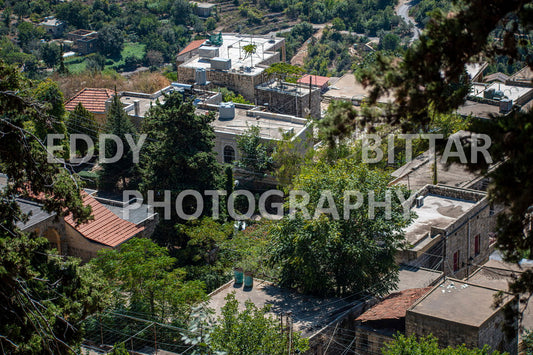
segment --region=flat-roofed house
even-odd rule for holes
[[[456,279],[447,278],[418,300],[407,310],[405,320],[406,336],[415,335],[419,337],[427,336],[431,334],[437,338],[440,346],[445,347],[450,346],[455,347],[464,344],[469,348],[482,348],[486,345],[490,346],[491,350],[505,351],[512,355],[517,354],[518,350],[518,319],[508,320],[505,315],[507,306],[514,308],[518,306],[518,299],[509,293],[492,288]],[[500,293],[501,303],[495,307],[495,297]]]
[[[397,255],[397,261],[408,265],[424,267],[443,271],[445,275],[461,278],[469,275],[474,269],[473,265],[481,264],[487,260],[491,251],[492,234],[496,229],[496,215],[488,200],[485,192],[440,185],[427,185],[405,201],[416,215],[412,223],[404,229],[405,239],[408,245],[408,249],[399,251]]]

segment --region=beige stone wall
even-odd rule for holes
[[[490,346],[492,350],[497,350],[501,352],[506,352],[513,355],[518,353],[518,332],[508,339],[507,335],[502,330],[502,328],[506,322],[504,312],[497,312],[480,327],[478,339],[478,346],[481,347],[486,344]],[[518,324],[516,321],[515,325],[517,328]]]
[[[489,244],[489,234],[495,230],[495,216],[491,215],[487,199],[484,198],[471,210],[445,231],[446,238],[445,243],[446,247],[445,251],[444,274],[459,278],[463,278],[475,270],[477,265],[481,265],[488,260],[490,251]],[[455,272],[453,271],[454,252],[460,251],[459,256],[459,270]],[[478,234],[480,238],[480,252],[477,256],[475,253],[475,238]]]
[[[431,334],[437,338],[441,347],[453,346],[457,346],[464,343],[468,347],[473,348],[478,346],[478,328],[459,323],[447,321],[442,319],[431,317],[417,313],[408,310],[406,316],[406,335],[409,336],[414,334],[419,337],[424,337]]]
[[[104,249],[112,249],[112,248],[99,243],[93,242],[86,238],[77,231],[71,226],[65,223],[65,231],[66,233],[63,239],[67,248],[67,254],[72,256],[79,257],[84,262],[88,262],[92,258],[96,257],[98,251]]]

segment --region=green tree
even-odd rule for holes
[[[493,351],[486,345],[481,349],[478,348],[472,349],[467,348],[464,344],[458,347],[439,348],[437,339],[431,335],[427,337],[418,339],[413,335],[409,337],[400,334],[395,336],[394,340],[386,344],[382,354],[386,355],[421,354],[428,355],[500,355],[499,351]]]
[[[223,351],[229,355],[244,354],[265,354],[278,355],[287,354],[289,346],[289,335],[280,331],[278,320],[268,314],[270,307],[257,308],[250,300],[246,301],[244,310],[239,311],[239,302],[236,300],[234,292],[225,296],[226,303],[222,308],[218,323],[211,334],[210,348],[219,351]],[[308,339],[301,337],[299,333],[292,332],[292,340],[291,347],[292,351],[302,353],[309,349]]]
[[[106,133],[113,134],[119,137],[122,143],[123,152],[117,162],[107,163],[101,162],[102,172],[99,178],[99,187],[106,191],[122,191],[132,184],[131,180],[134,175],[136,165],[133,161],[133,153],[130,144],[128,144],[126,136],[128,134],[137,141],[136,129],[125,111],[119,97],[115,91],[107,116]],[[99,147],[105,150],[105,155],[106,159],[110,159],[116,155],[119,149],[117,143],[113,140],[106,140],[105,148]]]
[[[44,354],[68,353],[81,342],[82,334],[75,325],[97,310],[104,306],[105,297],[104,288],[96,275],[86,267],[80,267],[78,261],[70,258],[57,257],[47,252],[49,245],[45,238],[23,233],[17,227],[17,222],[28,218],[20,210],[15,198],[30,193],[43,195],[43,210],[50,212],[55,212],[60,216],[71,213],[76,221],[82,223],[90,217],[90,208],[83,205],[78,186],[79,182],[65,170],[61,164],[48,164],[47,153],[41,141],[24,127],[29,123],[43,126],[49,117],[40,104],[27,95],[31,85],[20,74],[17,69],[0,62],[0,131],[4,133],[0,137],[0,166],[8,178],[7,184],[0,192],[0,310],[0,343],[5,352],[13,354],[39,353]]]
[[[241,153],[241,159],[236,162],[236,166],[248,171],[251,175],[263,175],[270,171],[272,167],[272,158],[269,153],[265,143],[260,136],[260,126],[250,126],[237,140],[237,146]]]
[[[60,47],[57,44],[53,43],[44,43],[40,48],[40,54],[41,58],[47,66],[47,67],[52,68],[59,63],[60,59],[61,51]]]
[[[253,67],[253,56],[256,52],[257,48],[257,45],[252,43],[249,44],[242,47],[242,48],[245,54],[245,58],[250,57],[251,63],[251,67]]]
[[[343,295],[363,291],[382,294],[394,289],[397,281],[397,266],[394,260],[395,253],[403,244],[402,228],[410,223],[410,216],[405,216],[397,193],[406,194],[405,189],[400,187],[389,188],[387,174],[378,170],[369,170],[367,166],[350,160],[342,159],[332,164],[320,162],[315,165],[304,166],[299,176],[295,177],[293,190],[300,190],[309,193],[309,202],[306,207],[308,211],[296,211],[284,217],[272,230],[271,263],[280,267],[280,284],[289,287],[296,287],[307,293],[326,295],[330,294]],[[348,202],[353,205],[357,199],[362,205],[350,211],[344,211],[345,191],[355,191],[360,193],[359,198],[354,194]],[[370,193],[375,201],[386,201],[386,195],[390,194],[390,217],[385,208],[371,209]],[[330,198],[322,196],[329,192]],[[324,210],[335,207],[333,211]]]
[[[88,136],[92,139],[95,144],[98,142],[99,126],[94,117],[92,113],[85,109],[80,101],[72,112],[69,112],[67,122],[68,131],[72,134],[72,133],[79,134],[83,134]],[[87,142],[80,140],[77,144],[78,150],[81,156],[85,156],[88,150]]]
[[[107,56],[114,58],[119,58],[124,45],[124,34],[121,30],[114,26],[106,26],[99,31],[99,51],[102,55]]]
[[[98,257],[92,260],[91,264],[95,269],[99,270],[112,286],[114,290],[113,295],[117,301],[116,306],[123,307],[127,304],[127,308],[134,311],[148,313],[152,319],[167,323],[169,318],[183,325],[191,311],[191,306],[205,300],[204,285],[198,281],[184,281],[185,275],[184,270],[174,268],[176,260],[168,255],[168,249],[159,246],[149,239],[145,238],[134,238],[120,246],[120,250],[103,250],[98,253]]]
[[[400,38],[399,36],[392,33],[387,33],[381,38],[380,39],[379,45],[379,49],[393,51],[397,50],[400,43]]]
[[[35,122],[29,123],[25,126],[44,142],[46,143],[48,138],[47,134],[54,133],[64,134],[65,138],[62,142],[64,149],[64,153],[63,157],[68,157],[69,146],[68,139],[68,133],[65,122],[65,118],[64,97],[57,83],[49,79],[41,82],[32,90],[32,96],[37,100],[44,104],[44,110],[48,116],[49,120],[46,122]]]
[[[89,28],[90,10],[88,6],[83,3],[79,0],[70,1],[62,3],[57,6],[56,14],[58,18],[79,29],[85,29]]]
[[[216,155],[213,151],[215,135],[211,123],[215,119],[213,114],[197,115],[191,99],[185,99],[180,93],[174,92],[165,97],[164,103],[158,103],[151,108],[147,114],[143,123],[143,132],[147,134],[149,138],[143,146],[141,158],[141,168],[142,180],[140,184],[142,192],[155,191],[157,197],[165,190],[170,190],[173,201],[181,191],[189,189],[202,193],[207,190],[215,190],[223,184],[222,166],[217,162]],[[177,222],[182,222],[173,209],[171,218],[160,222],[154,235],[161,243],[185,246],[187,239],[182,239],[177,236],[174,226]],[[184,212],[190,215],[196,211],[196,204],[194,199],[190,200],[186,198],[183,202]],[[206,202],[204,209],[205,214],[209,208]]]
[[[268,67],[265,71],[266,75],[270,78],[274,78],[280,82],[284,81],[289,82],[296,83],[299,78],[303,75],[304,71],[302,68],[286,63],[281,62],[279,63],[275,63]]]
[[[214,31],[216,28],[217,22],[214,17],[210,17],[206,20],[205,24],[206,30],[209,31]]]
[[[29,22],[23,21],[17,27],[20,44],[23,49],[27,50],[35,46],[38,40],[44,36],[45,32],[41,27],[38,27]]]
[[[304,143],[300,138],[296,138],[293,132],[282,133],[282,140],[277,141],[272,155],[273,167],[273,175],[277,178],[279,185],[288,189],[292,184],[292,180],[299,173],[302,166],[306,159],[310,159],[312,154],[313,150],[308,150],[304,153],[305,148]]]

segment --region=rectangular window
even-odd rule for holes
[[[460,252],[459,250],[455,252],[453,256],[453,271],[455,272],[459,270]]]
[[[475,254],[476,256],[480,254],[480,235],[476,235],[475,238],[475,244],[474,248],[475,250]]]

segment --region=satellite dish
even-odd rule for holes
[[[305,115],[309,115],[311,112],[311,110],[307,107],[305,107],[303,111],[304,111]]]

